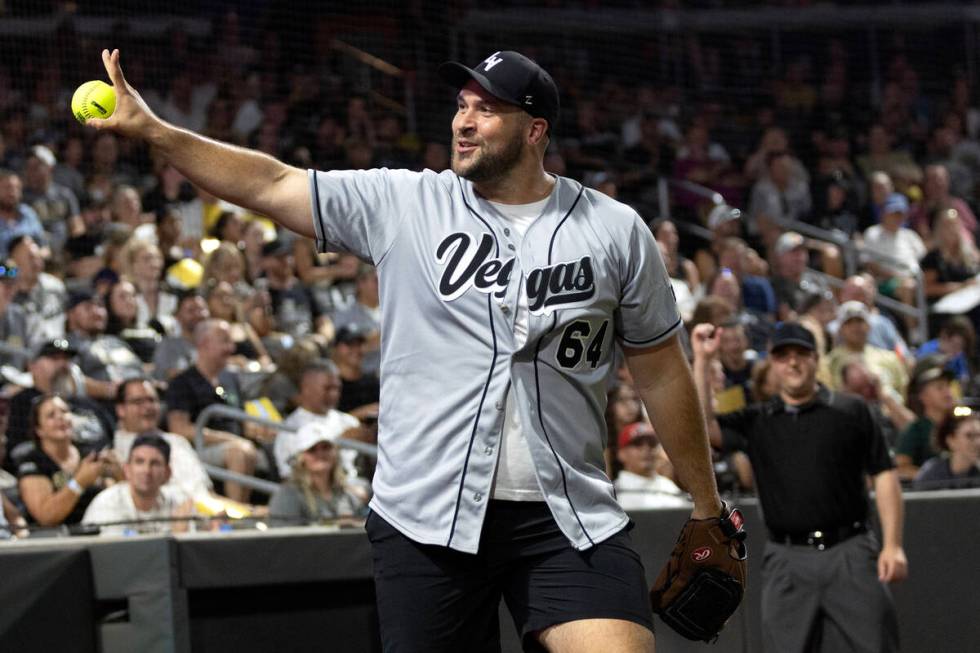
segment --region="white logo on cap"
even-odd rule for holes
[[[532,105],[533,103],[533,96],[529,95],[528,94],[525,98],[524,104],[528,105]]]
[[[500,54],[500,51],[498,51],[489,56],[483,63],[485,64],[484,71],[487,72],[495,66],[503,61],[503,58],[496,56]]]

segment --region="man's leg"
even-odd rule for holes
[[[610,619],[587,619],[568,622],[549,627],[539,633],[537,639],[541,646],[550,653],[592,653],[598,650],[616,651],[622,653],[654,653],[655,649],[654,633],[645,627],[630,621]]]
[[[825,622],[822,651],[846,653],[889,653],[898,651],[898,629],[896,612],[889,589],[877,579],[877,566],[878,544],[874,535],[867,534],[854,537],[830,549],[826,569],[827,588],[824,593]]]
[[[501,593],[489,577],[481,557],[454,551],[444,547],[416,543],[403,535],[373,511],[368,518],[366,529],[372,545],[375,585],[383,650],[387,653],[458,653],[464,651],[478,653],[500,653],[498,608]]]
[[[763,650],[767,653],[808,653],[812,651],[813,638],[819,634],[820,603],[819,568],[828,552],[802,547],[795,547],[767,542],[763,556],[762,623],[763,635]]]

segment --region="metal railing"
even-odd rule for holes
[[[284,427],[282,423],[251,415],[243,410],[220,404],[212,404],[201,411],[195,422],[194,446],[200,452],[205,446],[204,430],[209,422],[216,417],[224,417],[257,424],[274,429],[280,433],[296,433],[295,429]],[[205,469],[211,477],[219,480],[235,482],[270,495],[280,486],[276,483],[248,475],[243,474],[205,463]],[[345,438],[339,438],[335,444],[340,448],[347,448],[377,458],[377,446]],[[269,463],[275,464],[274,460]]]

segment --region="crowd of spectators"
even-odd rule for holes
[[[0,333],[6,448],[0,447],[6,522],[36,525],[146,521],[108,531],[169,529],[193,514],[268,514],[274,524],[361,516],[370,497],[371,459],[338,446],[338,438],[374,442],[379,400],[379,302],[376,271],[349,255],[317,253],[311,244],[194,186],[146,146],[78,126],[66,108],[72,82],[60,58],[39,58],[29,79],[14,80],[0,63]],[[719,413],[771,398],[776,386],[766,357],[769,336],[778,320],[797,320],[813,331],[822,354],[821,381],[831,389],[859,393],[875,408],[907,481],[926,488],[968,483],[980,473],[976,421],[966,407],[977,388],[975,334],[980,318],[977,187],[980,176],[980,116],[968,77],[953,75],[923,92],[914,63],[900,53],[889,60],[880,98],[859,104],[845,44],[831,40],[819,70],[807,58],[788,62],[781,76],[768,81],[766,102],[750,107],[727,106],[674,86],[608,76],[591,91],[555,62],[565,105],[545,165],[634,206],[652,225],[688,328],[706,321],[724,329],[714,381]],[[316,70],[297,65],[280,81],[282,35],[268,32],[260,42],[242,41],[233,12],[216,22],[213,48],[196,47],[175,33],[173,59],[188,63],[161,71],[138,47],[125,53],[127,74],[162,118],[207,135],[265,151],[296,165],[323,169],[381,167],[448,168],[448,133],[409,132],[407,115],[353,89],[333,59]],[[625,501],[636,507],[684,504],[683,488],[646,420],[624,368],[609,398],[608,467]],[[229,480],[214,487],[201,463],[284,483],[269,506],[246,485]],[[726,492],[752,491],[749,462],[739,454],[715,459],[719,481]],[[215,403],[283,422],[283,431],[217,415],[195,443],[197,416]],[[913,307],[920,291],[929,305],[955,300],[955,315],[931,312],[924,342],[918,314],[880,307],[879,295]],[[690,182],[670,189],[671,216],[662,215],[662,180]],[[451,95],[441,88],[438,113],[452,111]],[[853,245],[858,267],[846,264]]]

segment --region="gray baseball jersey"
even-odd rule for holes
[[[385,170],[309,172],[318,249],[348,251],[378,266],[382,315],[381,390],[377,464],[371,508],[412,540],[476,553],[497,462],[507,393],[514,392],[540,488],[560,529],[577,549],[586,549],[621,530],[628,520],[604,471],[606,383],[614,364],[614,339],[634,348],[657,344],[672,336],[681,324],[668,277],[650,231],[635,210],[560,176],[543,213],[521,239],[469,182],[449,172]],[[529,320],[527,341],[518,348],[513,334],[519,292],[527,292]]]

